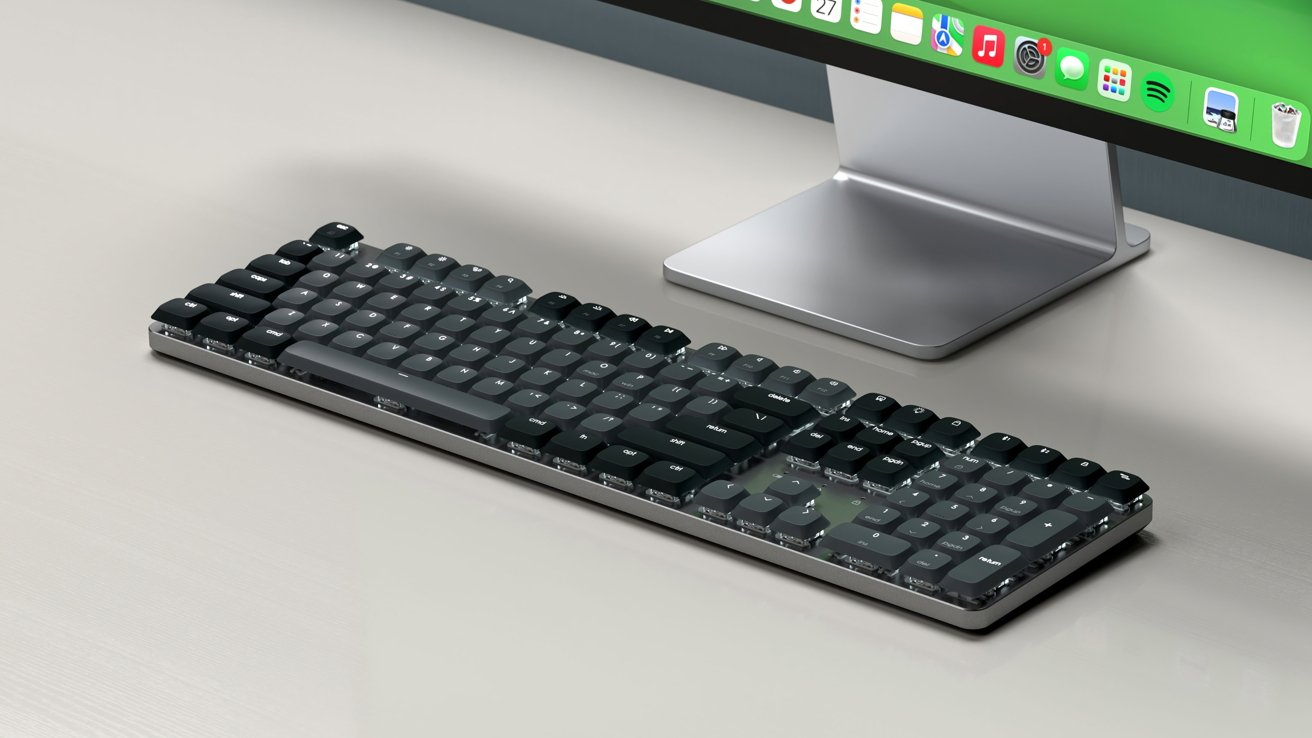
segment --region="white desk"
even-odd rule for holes
[[[1312,263],[1148,216],[1133,217],[1155,234],[1154,254],[946,363],[922,364],[663,283],[661,258],[830,174],[835,156],[825,124],[391,0],[48,0],[0,10],[0,198],[12,258],[0,299],[5,318],[0,449],[0,736],[572,736],[775,735],[1296,735],[1312,680],[1312,462],[1307,458]],[[156,304],[334,218],[356,223],[375,243],[407,240],[481,263],[790,363],[1143,474],[1154,486],[1158,517],[1140,543],[984,638],[953,631],[147,353],[145,320]]]

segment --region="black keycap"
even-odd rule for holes
[[[376,333],[390,322],[387,316],[381,313],[367,310],[359,310],[347,316],[341,323],[344,329],[351,331],[364,332],[372,334]]]
[[[849,557],[886,571],[895,571],[914,553],[914,547],[906,541],[894,536],[851,523],[835,525],[821,540],[821,546],[830,550],[835,554]]]
[[[227,344],[234,344],[243,333],[251,327],[251,322],[243,317],[221,312],[216,312],[208,315],[201,319],[194,330],[195,334],[200,337]]]
[[[440,332],[431,332],[416,339],[411,346],[412,350],[422,353],[426,353],[441,358],[459,345],[458,340],[454,337]]]
[[[853,521],[856,524],[869,529],[886,533],[890,533],[897,528],[905,518],[901,511],[881,504],[871,504],[857,514]]]
[[[516,417],[507,421],[499,434],[500,438],[509,443],[514,443],[535,451],[541,451],[554,436],[559,433],[559,429],[555,424],[543,419]]]
[[[977,481],[992,468],[988,463],[981,459],[971,456],[959,455],[940,462],[940,469],[957,477],[967,483]]]
[[[640,336],[635,343],[636,347],[641,350],[649,351],[667,356],[674,356],[690,344],[689,339],[680,331],[663,325],[651,328]]]
[[[377,336],[380,340],[390,341],[408,346],[425,333],[421,326],[403,321],[393,321],[378,331]]]
[[[1036,502],[1043,509],[1053,508],[1060,504],[1071,492],[1070,488],[1064,485],[1049,481],[1039,480],[1026,485],[1021,491],[1021,495]]]
[[[548,293],[541,297],[536,299],[529,308],[529,312],[547,320],[558,322],[562,321],[575,309],[580,305],[579,301],[571,295],[557,292],[555,293]]]
[[[493,357],[493,353],[484,347],[468,344],[464,344],[450,351],[443,359],[448,364],[458,366],[465,366],[476,370],[479,369]]]
[[[554,399],[585,405],[602,392],[601,387],[597,383],[582,379],[575,378],[567,380],[558,385],[551,394]]]
[[[646,398],[647,402],[665,407],[676,413],[688,402],[693,398],[692,392],[685,388],[670,384],[663,384],[650,391]]]
[[[1017,495],[1005,498],[996,504],[990,512],[994,515],[1006,518],[1014,526],[1021,524],[1040,512],[1040,507],[1033,501]]]
[[[343,280],[354,281],[373,286],[390,273],[385,267],[373,262],[357,262],[346,269],[342,274]]]
[[[636,399],[624,393],[612,390],[601,392],[589,402],[589,409],[595,412],[621,416],[625,415],[638,404]]]
[[[479,321],[483,324],[508,330],[513,332],[518,325],[526,319],[521,307],[504,305],[502,306],[495,306],[483,312],[479,317]]]
[[[1110,515],[1112,511],[1111,503],[1107,498],[1083,492],[1078,492],[1067,497],[1062,501],[1059,508],[1074,515],[1079,518],[1085,527],[1091,526],[1099,523]]]
[[[435,376],[434,381],[447,387],[466,393],[481,379],[477,371],[469,367],[461,366],[447,366]]]
[[[658,385],[652,376],[637,372],[627,372],[616,377],[610,386],[610,389],[626,393],[640,400]]]
[[[270,302],[261,298],[214,284],[206,284],[193,289],[186,298],[193,302],[199,303],[214,311],[228,313],[255,323],[274,308]]]
[[[406,347],[393,342],[383,342],[372,346],[365,352],[365,358],[381,365],[392,367],[398,366],[407,355]]]
[[[937,522],[949,529],[956,528],[972,515],[971,509],[962,504],[945,500],[932,504],[923,513],[925,519]]]
[[[1014,549],[999,545],[992,545],[950,570],[939,585],[945,590],[956,593],[964,597],[976,599],[984,596],[1010,578],[1024,570],[1028,563],[1022,554]]]
[[[972,518],[962,527],[962,531],[978,537],[986,544],[995,544],[1000,542],[1012,528],[1011,524],[1005,517],[983,513]]]
[[[774,371],[760,385],[763,389],[790,397],[797,397],[808,386],[814,381],[814,376],[809,372],[794,366],[784,366]]]
[[[972,456],[988,461],[1004,465],[1008,464],[1018,456],[1027,446],[1021,439],[1007,434],[999,433],[993,433],[978,441],[972,451]]]
[[[373,341],[373,337],[369,334],[357,331],[346,331],[336,336],[328,345],[335,350],[354,356],[362,355]]]
[[[528,363],[521,359],[515,357],[502,355],[493,358],[482,366],[482,372],[486,375],[511,381],[517,380],[519,376],[530,369]]]
[[[277,330],[293,331],[301,324],[309,319],[305,313],[291,309],[277,309],[265,316],[259,327],[268,327]]]
[[[624,370],[652,374],[659,372],[668,362],[664,356],[656,352],[637,351],[627,354],[620,363]]]
[[[790,430],[781,420],[766,414],[744,408],[739,408],[730,411],[722,416],[718,422],[726,427],[743,432],[755,438],[762,446],[767,448],[780,441],[789,435]]]
[[[506,404],[510,397],[518,391],[513,383],[504,379],[493,377],[486,377],[474,384],[470,390],[470,394],[502,405]]]
[[[815,507],[801,506],[792,506],[780,513],[770,524],[770,529],[775,539],[791,543],[795,541],[808,544],[823,532],[829,525],[828,519]]]
[[[943,552],[928,549],[919,551],[913,555],[900,567],[899,571],[903,581],[908,583],[915,582],[931,585],[937,585],[944,577],[954,562],[952,558]]]
[[[363,235],[355,227],[339,222],[326,224],[318,229],[308,238],[308,242],[327,249],[346,250],[356,246],[363,241]]]
[[[918,548],[928,548],[942,535],[944,528],[937,522],[921,518],[914,518],[906,521],[895,530],[894,535],[911,543]]]
[[[541,413],[544,409],[552,403],[550,396],[546,393],[530,389],[522,389],[515,393],[503,404],[518,416],[535,417]]]
[[[268,327],[258,327],[244,333],[234,346],[238,351],[245,352],[275,360],[279,358],[283,350],[295,342],[292,332],[288,330],[281,330]]]
[[[312,290],[319,294],[325,294],[330,291],[332,287],[341,281],[339,276],[333,272],[323,271],[313,271],[304,275],[297,281],[295,286],[304,289]]]
[[[1075,515],[1061,510],[1046,510],[1008,534],[1004,541],[1005,545],[1021,552],[1028,560],[1034,560],[1045,556],[1077,534],[1085,527]]]
[[[585,406],[576,403],[565,401],[556,401],[543,411],[542,418],[551,421],[563,429],[572,429],[585,419],[589,414]]]
[[[632,409],[625,417],[626,422],[634,426],[662,430],[675,415],[668,408],[650,403],[643,403]]]
[[[816,486],[807,480],[791,476],[785,476],[772,481],[764,492],[782,498],[789,506],[804,506],[808,505],[819,497],[820,491]]]
[[[611,445],[595,456],[590,466],[596,472],[609,475],[625,482],[635,482],[642,470],[651,463],[651,458],[648,454],[620,445]]]
[[[914,468],[918,470],[925,469],[932,465],[944,457],[944,452],[936,445],[917,439],[909,439],[898,444],[893,450],[891,454],[907,461]]]
[[[1005,495],[1014,495],[1030,483],[1031,479],[1026,474],[1015,469],[1003,466],[989,471],[979,480],[980,484],[993,488]]]
[[[611,319],[616,315],[609,307],[596,304],[583,304],[571,311],[563,320],[565,326],[591,333],[595,333]]]
[[[1046,446],[1031,446],[1022,451],[1009,465],[1014,468],[1039,477],[1046,477],[1051,474],[1067,460],[1061,452]]]
[[[198,325],[202,318],[208,311],[206,307],[198,302],[182,298],[174,298],[158,307],[150,318],[183,331],[190,331]]]
[[[972,555],[985,545],[978,537],[962,532],[947,533],[935,543],[933,549],[944,553],[952,557],[954,561],[960,561]]]
[[[699,512],[709,511],[725,516],[729,515],[749,494],[747,490],[737,483],[720,480],[711,483],[703,487],[694,498],[693,504],[697,506]]]
[[[621,430],[625,427],[622,419],[614,415],[595,412],[580,423],[578,430],[595,434],[599,436],[608,444],[616,441]]]
[[[1105,471],[1101,465],[1095,462],[1077,457],[1069,460],[1061,465],[1049,478],[1053,481],[1058,482],[1079,490],[1088,490],[1098,480],[1105,475]]]
[[[713,479],[728,471],[731,465],[730,459],[721,452],[677,436],[645,428],[630,428],[621,433],[619,443],[644,452],[658,459],[670,461],[693,468],[703,479]]]
[[[682,504],[702,486],[704,480],[688,467],[666,461],[657,461],[642,471],[635,482],[637,486],[647,489],[649,494],[656,493],[656,497],[664,497],[666,502],[673,504]]]
[[[690,416],[709,422],[716,422],[731,409],[727,402],[714,397],[704,396],[696,396],[689,400],[678,413]]]
[[[458,262],[450,257],[439,254],[430,254],[418,260],[409,270],[411,274],[427,282],[440,282],[459,266]]]
[[[477,265],[468,264],[459,267],[449,273],[443,280],[443,284],[454,289],[471,294],[475,294],[483,284],[492,278],[492,273],[485,268]]]
[[[307,270],[306,266],[299,261],[271,254],[253,259],[247,266],[248,270],[289,284],[300,278]]]
[[[914,405],[906,405],[893,412],[883,424],[886,428],[912,436],[920,436],[939,420],[938,416],[926,408]]]
[[[628,314],[623,314],[614,317],[605,323],[598,331],[601,337],[627,344],[632,344],[651,327],[649,322],[637,316]]]
[[[791,436],[781,449],[782,453],[810,463],[818,463],[823,458],[836,440],[827,434],[812,430]]]
[[[824,414],[835,412],[854,399],[856,394],[846,383],[830,378],[821,378],[807,386],[797,398],[811,404]]]
[[[912,484],[915,488],[926,492],[937,499],[944,499],[956,491],[961,485],[961,480],[955,476],[941,471],[928,471]]]
[[[592,381],[604,386],[608,385],[617,376],[622,373],[619,367],[611,363],[599,361],[587,361],[577,367],[573,373],[574,377]]]
[[[536,363],[549,349],[546,342],[536,339],[524,337],[518,337],[511,340],[502,351],[503,355],[521,359],[531,364]]]
[[[748,354],[734,361],[725,371],[725,376],[741,383],[754,385],[759,384],[767,378],[771,372],[777,369],[777,364],[766,357],[754,354]]]
[[[340,322],[344,322],[348,316],[355,312],[355,308],[351,303],[335,299],[328,299],[316,303],[307,313],[310,317]]]
[[[512,415],[503,407],[401,372],[309,342],[299,341],[284,351],[281,361],[286,365],[352,388],[388,398],[437,418],[484,433],[497,433]]]
[[[410,296],[412,302],[418,304],[426,304],[441,308],[457,296],[456,292],[448,287],[434,283],[430,283],[416,289]]]
[[[890,430],[877,426],[864,429],[855,436],[854,441],[870,448],[877,454],[888,454],[904,441],[902,436]]]
[[[787,508],[787,504],[781,498],[765,494],[756,494],[747,496],[735,509],[732,514],[737,524],[741,527],[746,527],[744,523],[763,529],[768,528],[775,518]]]
[[[711,423],[704,422],[690,416],[681,416],[673,419],[666,424],[666,432],[689,440],[701,445],[721,452],[735,464],[744,462],[762,451],[761,444],[749,435]]]
[[[321,250],[318,246],[302,240],[296,240],[285,244],[277,250],[276,255],[280,257],[304,263],[314,256],[319,254]]]
[[[372,287],[364,283],[356,281],[344,281],[337,284],[329,294],[330,298],[346,302],[356,307],[361,307],[374,291]]]
[[[800,400],[783,396],[758,387],[741,387],[733,392],[730,404],[738,408],[744,408],[775,417],[783,421],[790,429],[795,430],[802,428],[818,419],[820,415],[813,406]]]
[[[573,328],[565,328],[552,333],[548,341],[550,347],[578,352],[580,355],[595,343],[596,339],[593,333]]]
[[[893,492],[885,499],[886,505],[900,510],[909,517],[917,517],[933,503],[935,499],[926,492],[909,487],[904,487]]]
[[[474,331],[468,338],[467,342],[487,348],[495,353],[501,353],[502,349],[510,343],[513,338],[511,333],[503,329],[490,326],[484,326]]]
[[[546,393],[548,394],[567,379],[561,372],[544,367],[535,367],[522,374],[518,382],[520,386]]]
[[[897,401],[890,397],[880,394],[872,393],[858,397],[844,413],[869,425],[878,425],[882,423],[901,407]]]
[[[849,441],[866,428],[863,423],[849,416],[840,414],[834,414],[826,417],[816,423],[812,430],[817,432],[826,434],[840,441]]]
[[[891,489],[907,481],[914,475],[914,471],[908,463],[901,459],[887,455],[883,455],[872,460],[858,474],[861,481],[865,484],[880,488]]]
[[[605,361],[617,364],[632,351],[631,347],[626,343],[606,338],[590,343],[582,352],[587,359]]]
[[[403,271],[408,271],[426,256],[420,248],[406,243],[397,243],[384,250],[378,257],[378,262],[383,265]]]
[[[705,375],[692,386],[692,392],[698,396],[705,396],[728,400],[740,385],[732,380],[719,375]]]
[[[515,305],[524,301],[531,294],[532,290],[530,286],[522,280],[512,276],[498,276],[484,283],[478,290],[478,296],[491,302],[503,305]]]
[[[687,388],[691,388],[705,377],[704,373],[700,370],[687,364],[673,364],[665,367],[657,373],[656,378],[657,382],[663,384],[671,384]]]
[[[460,315],[446,315],[433,326],[433,332],[448,335],[457,340],[463,342],[479,327],[476,321],[466,316]]]
[[[275,308],[287,308],[307,312],[311,306],[321,300],[318,292],[305,288],[294,288],[283,291],[273,302]]]
[[[950,499],[954,502],[966,505],[976,512],[983,512],[993,507],[1003,496],[993,488],[977,484],[969,484],[955,491]]]
[[[380,292],[390,292],[408,298],[415,292],[424,285],[422,281],[412,275],[400,273],[390,273],[377,282],[376,289]]]
[[[447,315],[458,315],[475,319],[491,307],[491,303],[481,298],[471,294],[457,296],[451,300],[442,308]]]
[[[595,433],[581,431],[568,431],[555,435],[542,450],[547,456],[586,466],[606,445],[605,440]]]
[[[444,366],[441,360],[435,356],[420,353],[412,355],[405,359],[398,368],[402,372],[424,379],[432,379]]]
[[[346,251],[333,250],[322,252],[311,259],[308,264],[308,268],[313,272],[328,272],[339,275],[355,262],[355,257]]]
[[[384,314],[391,318],[396,318],[408,303],[404,298],[394,293],[387,292],[383,293],[376,293],[367,300],[363,308]]]
[[[972,441],[979,437],[979,431],[969,422],[954,417],[947,417],[941,419],[933,425],[921,436],[922,440],[937,444],[949,450],[958,451],[965,448]]]
[[[829,449],[828,453],[820,460],[821,467],[845,475],[855,475],[874,458],[875,454],[869,447],[852,442],[837,445]]]
[[[294,333],[294,338],[298,341],[307,341],[320,344],[326,344],[341,331],[340,327],[337,323],[320,319],[312,319],[299,326]]]
[[[1148,485],[1138,476],[1118,470],[1114,470],[1104,475],[1089,489],[1089,493],[1107,498],[1120,505],[1127,505],[1143,495],[1149,490]]]
[[[702,370],[719,373],[728,369],[741,355],[738,350],[725,344],[713,343],[708,343],[691,354],[687,359],[687,363]]]

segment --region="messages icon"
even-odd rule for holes
[[[1056,81],[1062,86],[1080,91],[1087,89],[1090,77],[1089,68],[1089,57],[1083,52],[1064,47],[1057,50],[1055,55],[1056,65]]]

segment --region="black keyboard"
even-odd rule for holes
[[[982,434],[970,422],[876,393],[858,394],[849,384],[715,342],[694,349],[684,332],[555,291],[534,297],[526,281],[404,243],[377,250],[350,225],[333,223],[164,303],[154,312],[148,338],[154,350],[516,474],[879,600],[967,629],[985,628],[1149,523],[1153,506],[1142,478],[1003,433]]]

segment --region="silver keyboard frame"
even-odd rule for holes
[[[886,603],[963,629],[978,630],[988,628],[1097,557],[1145,528],[1153,518],[1151,500],[1136,512],[981,609],[970,610],[887,581],[767,541],[517,455],[350,398],[165,334],[161,323],[151,322],[148,331],[151,350],[338,414],[582,498]]]

